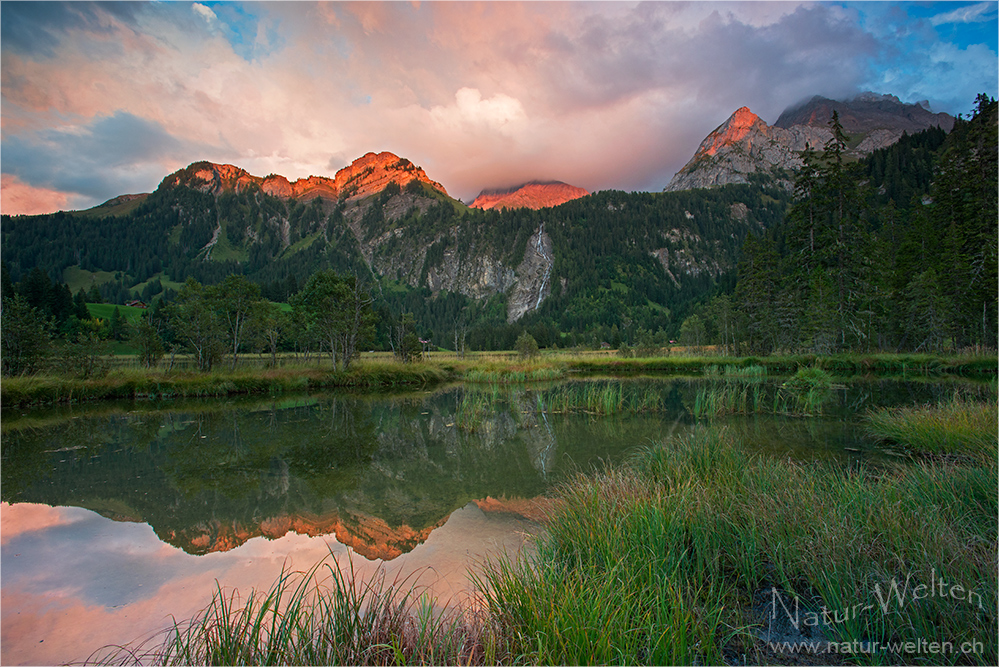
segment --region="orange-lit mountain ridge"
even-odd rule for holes
[[[284,176],[273,174],[263,177],[254,176],[234,165],[197,162],[166,177],[163,182],[164,186],[186,185],[206,193],[219,194],[226,191],[240,192],[251,186],[257,186],[267,194],[284,199],[312,199],[316,197],[333,201],[363,198],[381,191],[392,182],[404,187],[413,181],[420,181],[447,195],[446,189],[439,183],[430,179],[422,169],[408,160],[389,152],[368,153],[337,172],[333,178],[316,176],[290,181]]]
[[[555,206],[588,195],[589,191],[561,182],[554,181],[550,182],[531,182],[516,187],[503,190],[483,190],[472,203],[470,207],[483,209],[522,208],[538,209]]]

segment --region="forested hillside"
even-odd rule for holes
[[[351,209],[343,202],[281,200],[252,187],[216,195],[167,182],[124,215],[102,215],[102,209],[3,219],[3,261],[11,281],[19,282],[35,269],[43,270],[55,284],[90,277],[92,283],[72,286],[112,303],[173,297],[187,277],[211,286],[235,272],[260,285],[266,298],[285,302],[317,271],[329,269],[367,283],[381,317],[375,346],[387,346],[389,325],[404,313],[413,313],[420,334],[445,346],[459,327],[476,349],[509,348],[526,325],[543,345],[618,343],[641,331],[659,332],[664,342],[679,330],[678,316],[720,281],[731,280],[743,238],[780,221],[790,201],[786,191],[761,182],[707,191],[648,193],[602,192],[550,209],[473,210],[415,183],[403,189],[393,184]],[[531,238],[538,247],[543,236],[551,251],[545,283],[523,296],[525,316],[511,315],[508,300],[523,268]]]

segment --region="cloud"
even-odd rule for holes
[[[975,23],[996,20],[997,14],[997,6],[995,2],[982,2],[976,4],[960,7],[951,11],[933,16],[930,20],[932,25],[937,26],[954,23]]]
[[[94,204],[126,191],[150,191],[168,171],[201,159],[237,164],[255,173],[280,173],[292,178],[325,173],[370,151],[390,150],[421,165],[456,196],[469,199],[483,189],[536,179],[559,179],[590,189],[660,189],[691,155],[704,136],[744,104],[772,123],[786,106],[816,94],[839,98],[867,89],[898,94],[908,101],[928,98],[936,109],[962,111],[978,91],[995,92],[996,65],[979,46],[942,41],[928,19],[910,19],[907,6],[770,3],[482,3],[139,3],[25,3],[2,3],[3,171],[27,186],[87,195]],[[965,20],[995,20],[982,4],[961,8]],[[959,19],[957,10],[936,16],[936,21]]]
[[[460,88],[455,95],[455,104],[447,106],[435,106],[430,111],[430,116],[438,126],[448,131],[458,131],[469,128],[493,130],[503,132],[510,126],[527,119],[520,101],[504,94],[497,94],[488,99],[483,99],[479,90],[474,88]]]
[[[91,206],[118,194],[148,191],[150,183],[157,183],[165,174],[166,165],[176,164],[178,157],[190,153],[190,148],[172,136],[156,123],[120,111],[111,117],[97,118],[85,125],[65,125],[3,138],[4,176],[13,176],[17,180],[4,184],[4,199],[8,195],[6,187],[22,188],[26,184],[31,184],[33,196],[37,199],[53,191],[63,192],[68,199],[89,201]]]
[[[218,18],[214,11],[208,7],[199,3],[193,3],[191,6],[192,11],[198,16],[202,18],[209,26],[214,27],[219,23]]]
[[[21,181],[16,175],[4,174],[0,177],[0,191],[2,195],[0,199],[0,213],[12,215],[31,215],[44,214],[62,210],[72,210],[81,206],[86,206],[89,201],[85,198],[76,197],[63,191],[29,185]],[[1,533],[6,540],[7,528],[5,523]]]

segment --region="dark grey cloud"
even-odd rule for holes
[[[4,173],[11,174],[30,184],[78,194],[102,201],[115,196],[148,188],[151,174],[162,170],[164,160],[194,152],[194,148],[172,136],[156,123],[120,111],[113,116],[96,119],[89,124],[71,130],[49,129],[32,133],[5,137],[2,142]]]
[[[800,7],[762,29],[718,9],[702,20],[696,28],[670,27],[671,3],[638,5],[631,13],[611,19],[596,14],[584,22],[580,36],[552,33],[547,41],[552,55],[542,66],[548,70],[553,105],[567,109],[585,105],[598,107],[616,104],[651,90],[680,91],[702,102],[740,106],[754,100],[767,101],[768,110],[778,115],[783,106],[807,94],[836,95],[854,91],[869,74],[865,59],[874,56],[879,48],[876,40],[856,23],[838,15],[828,6]]]

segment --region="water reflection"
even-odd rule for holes
[[[540,495],[569,469],[620,456],[625,449],[661,436],[661,416],[593,421],[585,415],[550,415],[535,409],[535,397],[529,390],[505,391],[471,429],[456,425],[456,409],[466,394],[460,389],[393,399],[347,396],[325,396],[269,401],[204,402],[166,411],[132,404],[127,411],[76,411],[72,416],[38,428],[5,418],[3,444],[3,500],[88,508],[114,520],[149,523],[161,540],[196,555],[232,549],[257,536],[276,538],[290,532],[312,536],[332,535],[369,559],[391,559],[414,549],[455,510],[479,499],[529,499]]]
[[[693,399],[703,381],[593,381],[542,387],[465,387],[394,397],[336,395],[155,405],[132,403],[81,409],[4,415],[2,500],[88,508],[117,521],[147,522],[162,541],[197,555],[230,550],[259,535],[273,540],[289,532],[312,536],[332,535],[367,558],[389,560],[414,549],[455,510],[479,499],[534,499],[570,471],[621,458],[631,448],[656,441],[690,425]],[[873,452],[855,428],[856,413],[873,404],[926,402],[952,395],[955,386],[872,380],[837,389],[824,419],[737,417],[724,420],[749,447],[799,456],[848,456]]]
[[[623,459],[630,451],[691,427],[691,406],[703,382],[687,380],[648,381],[589,380],[560,385],[525,387],[459,387],[402,396],[319,395],[260,399],[111,403],[40,410],[3,410],[0,527],[2,546],[2,663],[43,664],[79,660],[104,644],[127,641],[168,624],[170,614],[186,619],[209,600],[216,581],[241,590],[269,587],[288,558],[292,567],[307,568],[330,552],[353,558],[360,573],[386,567],[401,573],[432,567],[437,594],[463,589],[466,566],[487,554],[518,549],[537,509],[534,500],[573,472]],[[859,434],[856,415],[872,405],[933,402],[961,392],[992,391],[972,384],[866,381],[836,389],[823,419],[732,417],[721,420],[748,447],[764,453],[808,459],[877,460],[878,450]],[[558,401],[570,394],[611,397],[617,406],[606,416],[597,405]]]

